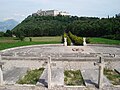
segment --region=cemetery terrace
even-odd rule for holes
[[[25,89],[26,90],[30,90],[34,87],[35,90],[45,90],[49,89],[56,90],[85,90],[101,88],[104,90],[119,90],[120,88],[119,86],[117,87],[114,86],[107,77],[103,74],[103,70],[105,67],[109,67],[110,69],[114,69],[118,72],[120,72],[120,67],[119,69],[120,61],[120,48],[119,46],[107,45],[94,45],[88,44],[84,46],[64,46],[61,44],[56,44],[52,45],[37,45],[20,47],[3,50],[0,52],[0,56],[1,62],[5,62],[0,64],[2,66],[1,73],[1,77],[3,72],[3,82],[1,78],[2,83],[1,81],[0,83],[4,86],[0,87],[0,90],[6,90],[10,88],[15,90],[21,90]],[[28,83],[28,86],[24,85],[18,85],[16,82],[21,78],[25,76],[28,70],[33,70],[38,69],[40,68],[44,68],[44,69],[43,73],[39,76],[39,80],[37,81],[36,85],[29,85]],[[83,79],[84,84],[72,86],[70,85],[65,85],[65,84],[64,80],[65,76],[64,72],[70,70],[75,71],[77,70],[81,72],[81,75]],[[103,60],[105,62],[103,62],[99,60]],[[102,66],[103,64],[102,69],[101,68],[101,64]]]

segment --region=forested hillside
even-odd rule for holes
[[[120,36],[120,17],[116,16],[111,18],[102,18],[102,19],[94,17],[85,17],[69,16],[37,16],[31,16],[31,15],[29,16],[17,26],[12,30],[15,34],[20,33],[25,36],[58,36],[63,35],[64,31],[66,32],[70,31],[74,34],[79,36],[94,37],[100,37],[102,36],[112,38],[110,37],[114,38],[115,37],[113,36],[118,37]]]

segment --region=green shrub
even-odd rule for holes
[[[67,45],[70,46],[71,44],[71,38],[70,40],[69,36],[67,36]]]
[[[76,35],[74,42],[75,45],[83,45],[83,39],[81,37],[77,37]]]
[[[70,32],[69,31],[68,35],[75,46],[76,45],[83,45],[83,38],[81,37],[77,37],[79,36],[74,35]]]
[[[75,37],[76,39],[75,35],[74,35],[69,31],[68,35],[73,43],[75,43]]]

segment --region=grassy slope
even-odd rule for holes
[[[105,44],[116,45],[120,45],[120,40],[114,40],[102,38],[90,38],[91,45],[92,44]]]

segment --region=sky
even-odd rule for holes
[[[100,18],[104,17],[108,17],[108,15],[112,17],[112,16],[116,16],[114,15],[120,13],[120,0],[0,0],[0,22],[1,20],[14,19],[20,22],[26,18],[27,16],[32,14],[33,13],[38,12],[36,11],[41,9],[44,10],[49,10],[53,9],[62,11],[66,11],[70,13],[70,15],[77,16],[81,16],[96,17],[100,17]]]

